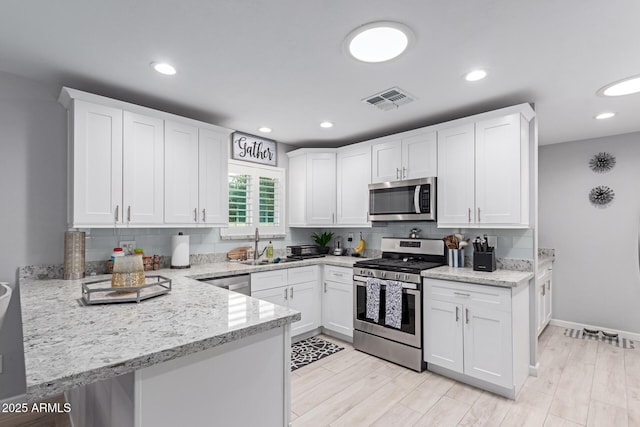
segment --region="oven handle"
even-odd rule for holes
[[[403,290],[412,291],[417,291],[415,292],[409,292],[413,294],[418,294],[420,293],[416,290],[418,289],[418,285],[414,283],[402,282],[400,282],[402,285]],[[363,276],[354,276],[354,285],[363,287],[367,285],[366,284],[367,278]],[[388,280],[379,280],[384,283]]]
[[[415,213],[417,214],[421,214],[420,199],[420,195],[421,185],[416,185],[414,195],[414,203]]]

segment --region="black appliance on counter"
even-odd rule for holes
[[[286,255],[288,259],[302,260],[305,259],[324,257],[326,255],[322,253],[321,247],[317,245],[308,244],[306,245],[294,245],[286,247]]]
[[[446,265],[446,249],[443,239],[413,239],[383,238],[381,244],[382,258],[358,261],[354,265],[354,348],[420,372],[426,368],[422,351],[423,347],[422,326],[423,319],[421,271]],[[385,301],[386,283],[390,280],[400,282],[402,286],[402,317],[400,329],[385,324],[385,316],[386,310]],[[366,317],[367,297],[367,281],[371,278],[381,279],[379,306],[379,319],[377,322]]]

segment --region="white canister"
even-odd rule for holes
[[[177,235],[173,235],[171,240],[172,245],[171,268],[173,269],[190,268],[190,262],[189,239],[189,235],[185,235],[181,232]]]
[[[464,267],[464,250],[462,249],[448,249],[448,265],[451,267]]]

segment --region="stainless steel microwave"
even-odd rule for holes
[[[373,221],[395,221],[436,220],[436,177],[371,184],[369,186],[369,211],[368,220]]]

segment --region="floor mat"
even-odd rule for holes
[[[316,337],[312,337],[298,342],[292,345],[291,352],[291,371],[293,371],[342,350],[344,349],[338,345]]]
[[[628,349],[635,349],[635,342],[624,338],[620,338],[616,336],[605,336],[605,332],[585,329],[580,330],[566,328],[564,334],[566,336],[577,339],[585,339],[603,342],[618,347]]]

